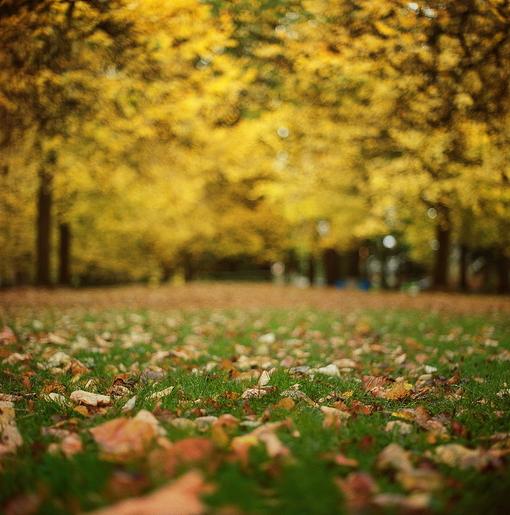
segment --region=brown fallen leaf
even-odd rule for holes
[[[171,484],[163,487],[144,497],[125,500],[111,506],[90,513],[89,515],[201,515],[206,513],[206,508],[201,500],[200,496],[211,489],[205,482],[201,474],[196,471],[190,471]]]
[[[94,439],[99,445],[105,458],[122,461],[141,455],[145,452],[148,445],[154,441],[157,436],[163,436],[165,433],[164,429],[160,426],[158,420],[149,412],[145,410],[141,410],[133,419],[122,417],[114,419],[97,426],[89,429]]]
[[[29,494],[21,495],[12,499],[6,503],[5,508],[5,515],[35,515],[39,510],[40,505],[41,501],[40,497],[36,494],[31,493]]]
[[[338,479],[337,482],[345,497],[347,508],[350,513],[364,513],[364,510],[368,510],[372,502],[373,497],[378,491],[378,486],[370,475],[364,472],[352,472],[344,479]]]

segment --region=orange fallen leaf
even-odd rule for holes
[[[15,335],[11,328],[7,326],[4,326],[0,331],[0,343],[15,343],[17,340]]]
[[[88,515],[201,515],[206,513],[206,508],[201,500],[200,496],[211,489],[205,482],[199,472],[195,471],[190,471],[171,484],[161,488],[151,494],[144,497],[125,500],[103,509],[93,512]]]
[[[325,417],[323,421],[323,427],[331,427],[336,428],[344,424],[347,419],[351,417],[351,414],[348,412],[342,411],[338,409],[326,406],[321,406],[321,410]]]
[[[149,444],[159,435],[164,435],[164,430],[160,427],[156,417],[146,410],[142,410],[132,419],[122,417],[111,420],[93,428],[90,431],[95,441],[98,443],[106,457],[118,460],[123,460],[143,454]]]
[[[182,466],[191,467],[204,466],[210,471],[217,466],[217,460],[214,459],[217,454],[217,447],[210,439],[201,437],[189,437],[168,446],[168,447],[160,449],[156,449],[150,453],[149,461],[153,470],[157,470],[162,474],[168,477],[173,477]]]

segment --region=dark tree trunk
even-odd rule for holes
[[[36,271],[36,284],[39,286],[51,286],[51,221],[52,199],[52,175],[42,169],[39,174],[39,184],[37,208],[37,216],[36,227],[37,231],[36,240],[36,252],[37,256]]]
[[[340,260],[338,252],[334,249],[328,248],[324,250],[323,259],[325,272],[326,284],[333,287],[340,277]]]
[[[468,264],[468,260],[469,250],[466,245],[461,244],[460,249],[459,272],[459,289],[465,293],[469,291],[468,276],[467,272]]]
[[[499,249],[498,264],[498,293],[502,294],[506,294],[510,293],[510,257],[505,253],[504,249]]]
[[[356,278],[356,279],[360,277],[360,257],[359,248],[350,252],[349,257],[349,264],[348,273],[349,277]]]
[[[437,207],[438,215],[438,219],[436,227],[436,237],[439,247],[436,252],[436,257],[433,275],[434,288],[443,290],[448,288],[449,284],[448,277],[451,231],[451,225],[448,206],[440,205]]]
[[[71,281],[70,269],[71,247],[71,229],[69,223],[61,223],[59,226],[59,233],[60,237],[59,246],[59,284],[64,285],[70,285]]]
[[[308,278],[311,286],[312,285],[314,284],[316,275],[315,270],[315,262],[316,262],[315,258],[313,254],[310,254],[309,258],[308,267]]]

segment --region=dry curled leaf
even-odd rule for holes
[[[81,390],[76,390],[70,394],[70,400],[77,404],[82,404],[92,406],[107,406],[111,404],[111,400],[110,396],[92,393]]]

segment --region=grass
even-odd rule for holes
[[[145,496],[184,475],[189,469],[198,469],[210,489],[202,493],[203,512],[218,515],[244,514],[425,513],[437,514],[502,513],[510,486],[507,454],[510,450],[510,323],[509,311],[462,313],[393,306],[382,295],[380,303],[335,312],[322,306],[281,309],[260,306],[171,309],[152,305],[100,306],[89,303],[12,305],[0,311],[0,325],[11,328],[15,336],[0,342],[0,400],[13,397],[16,419],[10,423],[18,428],[23,444],[0,454],[0,502],[9,514],[22,505],[26,513],[75,514],[99,509],[127,498]],[[179,455],[172,473],[163,473],[152,458],[163,443],[151,438],[142,454],[107,456],[91,429],[121,417],[132,418],[143,409],[152,412],[166,433],[165,440],[174,444],[196,438],[211,440],[214,456],[199,455],[194,461]],[[84,409],[69,399],[75,390],[111,395],[112,403],[102,409],[89,406]],[[401,456],[388,467],[381,466],[382,454],[393,443],[406,451],[413,471],[406,469]],[[257,428],[267,428],[278,450],[273,454],[264,437],[256,436],[244,454],[235,445]],[[243,398],[244,391],[257,384],[263,370],[272,371],[266,396]],[[74,454],[62,447],[63,430],[78,437],[82,447]],[[440,454],[441,449],[456,443],[461,456],[457,461]],[[229,414],[236,420],[224,426],[208,418]],[[426,475],[421,484],[405,481],[417,471]],[[67,400],[65,405],[48,398],[49,393],[58,393]],[[150,396],[171,386],[174,390],[158,400]],[[408,384],[397,396],[389,394],[397,383]],[[339,373],[324,373],[322,367],[336,363]],[[337,408],[336,416],[328,418],[322,407]],[[136,395],[132,411],[123,411],[124,404]],[[366,381],[384,380],[375,391]]]

